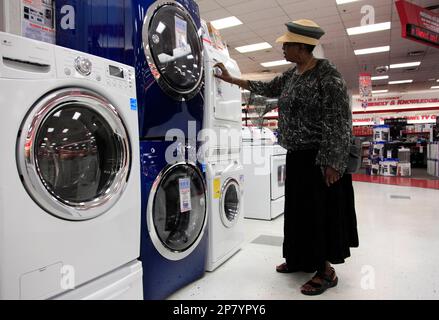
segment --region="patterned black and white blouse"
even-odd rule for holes
[[[252,93],[272,98],[278,98],[279,116],[278,124],[279,132],[279,144],[289,150],[319,150],[316,160],[316,164],[322,167],[330,166],[340,172],[346,171],[349,154],[349,147],[352,134],[352,117],[349,98],[345,81],[334,65],[325,59],[319,59],[316,67],[300,75],[296,74],[296,68],[291,69],[269,82],[249,81],[250,89]]]

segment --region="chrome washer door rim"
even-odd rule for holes
[[[161,255],[168,260],[175,261],[181,260],[188,256],[196,249],[203,238],[207,223],[207,190],[203,176],[200,170],[193,164],[186,162],[180,162],[169,165],[162,170],[153,183],[148,199],[147,209],[145,213],[146,217],[148,232],[153,245],[159,253]],[[173,251],[163,244],[159,237],[155,228],[153,216],[154,202],[158,189],[162,181],[167,177],[168,173],[173,171],[178,166],[190,166],[199,176],[203,184],[204,196],[204,222],[197,239],[189,248],[184,251]]]
[[[143,48],[146,59],[152,74],[162,90],[174,99],[178,101],[190,100],[201,90],[204,76],[204,56],[202,40],[202,28],[197,29],[195,22],[192,17],[183,5],[175,1],[165,0],[158,0],[148,8],[144,20],[142,30],[142,34]],[[153,55],[149,41],[149,31],[152,20],[157,11],[164,6],[173,6],[179,9],[180,12],[184,15],[197,31],[198,46],[200,58],[200,73],[201,75],[194,86],[188,90],[178,90],[170,85],[167,80],[164,79],[153,57]]]
[[[43,97],[33,106],[23,122],[17,143],[17,167],[25,188],[36,203],[47,212],[61,219],[76,221],[81,221],[93,219],[107,212],[120,198],[127,185],[131,164],[131,148],[127,131],[121,118],[115,107],[106,99],[93,91],[81,88],[65,88],[53,92]],[[50,193],[43,183],[37,167],[37,160],[35,155],[37,134],[39,129],[43,124],[47,116],[69,104],[78,104],[93,111],[101,116],[110,126],[114,131],[120,156],[118,160],[118,170],[105,193],[95,198],[91,201],[77,203],[70,201],[64,201]]]

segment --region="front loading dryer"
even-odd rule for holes
[[[205,182],[203,173],[193,160],[194,156],[193,150],[189,145],[162,141],[141,141],[140,155],[141,161],[142,207],[141,259],[143,264],[144,298],[150,300],[164,299],[177,290],[202,277],[205,272],[205,264],[207,252],[207,198]]]
[[[56,2],[57,24],[57,44],[70,48],[90,53],[133,66],[136,71],[137,92],[139,108],[140,137],[150,139],[163,139],[167,134],[176,135],[175,131],[169,132],[172,128],[185,138],[194,140],[202,126],[204,105],[203,79],[204,75],[202,37],[198,5],[192,0],[177,1],[173,0],[129,0],[87,1],[61,0]],[[74,13],[74,29],[66,27],[66,7],[71,7]]]
[[[0,186],[0,299],[41,299],[50,298],[76,288],[132,262],[140,256],[140,193],[138,135],[134,71],[131,67],[60,47],[0,32],[0,102],[3,112],[0,122],[0,148],[2,152],[0,171],[2,182]]]

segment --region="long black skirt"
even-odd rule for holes
[[[354,193],[351,175],[347,174],[329,188],[325,183],[321,168],[315,165],[317,151],[313,150],[306,151],[288,151],[287,157],[285,194],[284,229],[283,255],[289,268],[294,271],[314,272],[323,268],[326,260],[333,264],[344,263],[346,258],[350,256],[350,248],[359,246],[355,208]]]

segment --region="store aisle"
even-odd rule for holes
[[[437,270],[439,259],[437,252],[439,245],[439,191],[435,190],[355,182],[357,213],[361,247],[352,249],[352,257],[343,265],[335,266],[340,280],[338,286],[317,297],[312,298],[301,295],[299,287],[310,278],[311,274],[302,273],[292,274],[282,274],[275,272],[275,265],[283,261],[281,248],[282,238],[283,216],[271,222],[245,219],[247,238],[242,250],[214,272],[206,274],[203,278],[173,294],[169,299],[174,300],[215,300],[219,299],[248,300],[323,299],[439,299],[439,274]]]

